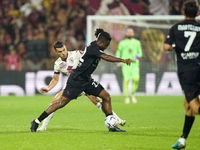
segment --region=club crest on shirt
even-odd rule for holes
[[[69,62],[73,63],[74,62],[74,58],[72,56],[70,59],[69,57]]]
[[[60,69],[63,69],[67,67],[67,64],[66,64],[63,62],[59,64]]]

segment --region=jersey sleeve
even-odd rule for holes
[[[166,39],[165,42],[166,43],[170,44],[171,46],[175,41],[175,37],[173,29],[173,27],[172,27],[169,32],[169,34],[168,34]]]
[[[140,59],[143,55],[141,45],[141,43],[142,42],[138,41],[137,51],[137,55],[139,56]]]
[[[105,54],[103,51],[97,48],[93,49],[90,49],[89,52],[91,56],[94,56],[99,57],[103,54]]]
[[[77,60],[78,59],[79,60],[82,55],[84,51],[78,50],[76,50],[76,53],[78,54],[74,55],[76,57],[73,57]]]
[[[121,53],[123,49],[122,44],[122,42],[119,42],[117,51],[115,55],[117,57],[121,57]]]
[[[54,64],[54,74],[60,74],[60,70],[57,64],[55,62]]]

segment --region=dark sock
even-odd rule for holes
[[[185,121],[183,131],[183,133],[181,137],[186,139],[187,138],[190,131],[192,127],[193,123],[195,119],[195,117],[193,116],[189,116],[185,115]]]
[[[45,110],[39,117],[38,119],[40,122],[46,118],[49,114],[48,113],[47,114]]]
[[[200,115],[200,106],[198,110],[198,111]]]
[[[113,113],[109,113],[111,114],[106,114],[106,117],[110,115],[113,115]]]

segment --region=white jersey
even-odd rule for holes
[[[67,52],[68,56],[67,56],[66,60],[62,60],[60,57],[55,61],[54,66],[54,72],[57,73],[63,72],[64,73],[69,76],[71,73],[77,66],[79,62],[79,60],[81,56],[83,53],[83,51],[79,50],[75,50],[77,51],[69,51]]]

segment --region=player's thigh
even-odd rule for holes
[[[135,66],[129,67],[130,66],[125,66],[122,68],[122,72],[124,80],[130,80],[134,79],[139,81],[140,76],[139,71],[139,67]]]
[[[140,76],[139,67],[138,66],[134,66],[133,68],[132,66],[132,72],[131,73],[133,78],[138,78],[139,80]]]
[[[63,88],[59,93],[58,92],[52,100],[51,103],[52,104],[58,101],[62,95],[62,94],[64,90]]]
[[[200,74],[199,76],[194,75],[194,73],[186,72],[184,73],[180,73],[178,74],[180,83],[185,95],[187,101],[189,104],[191,100],[192,102],[192,100],[197,98],[200,92],[200,87],[199,83],[200,77],[199,79]]]
[[[88,94],[89,95],[99,96],[99,94],[102,93],[100,92],[104,90],[103,86],[98,82],[93,80],[92,78],[85,87],[85,88],[84,92]]]
[[[123,79],[126,80],[131,80],[132,78],[132,74],[130,68],[127,68],[127,66],[123,66],[125,67],[122,67],[122,71]]]
[[[132,80],[133,78],[133,82],[139,82],[140,78],[139,74],[135,74],[137,75],[133,75]]]
[[[184,98],[184,105],[185,111],[187,116],[195,116],[195,115],[192,110],[190,106],[189,105],[188,100],[187,102],[186,98]]]
[[[67,85],[62,94],[62,96],[63,96],[70,99],[70,100],[75,99],[84,91],[84,88],[80,87],[73,86],[71,85]]]
[[[192,110],[194,114],[199,114],[199,108],[200,106],[199,97],[197,96],[189,102],[189,106]]]

